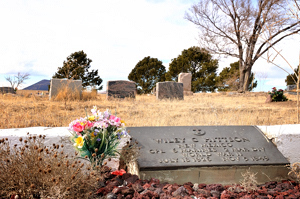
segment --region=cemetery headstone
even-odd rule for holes
[[[272,97],[269,93],[267,96],[267,98],[265,102],[266,103],[271,103],[272,101]]]
[[[211,180],[217,180],[220,176],[225,175],[218,183],[238,183],[240,179],[242,170],[250,169],[264,171],[269,178],[286,177],[288,171],[285,166],[289,163],[270,140],[257,128],[253,126],[180,126],[176,127],[129,127],[131,137],[138,142],[141,148],[138,162],[140,169],[140,175],[146,178],[153,177],[157,177],[161,180],[179,183],[189,182],[198,183],[217,183]],[[262,175],[260,181],[270,181],[266,177]]]
[[[16,93],[14,89],[11,87],[0,87],[0,93],[5,94],[6,93],[10,93],[15,94]]]
[[[287,91],[289,91],[293,90],[297,88],[297,85],[287,85]]]
[[[160,82],[156,83],[156,98],[159,99],[178,99],[182,100],[184,99],[183,92],[183,83],[171,82],[172,81],[168,81],[164,82]]]
[[[61,79],[51,79],[50,84],[49,99],[54,99],[60,95],[65,95],[61,97],[64,97],[81,99],[82,93],[82,81],[80,80]]]
[[[192,74],[190,73],[180,73],[178,77],[178,81],[179,83],[183,83],[183,91],[184,95],[193,95],[193,91],[192,93],[191,88]]]
[[[296,95],[297,93],[296,89],[297,91],[297,85],[296,84],[294,85],[287,85],[287,89],[286,89],[288,93],[289,94]]]
[[[135,98],[137,92],[136,89],[136,83],[132,81],[121,80],[117,80],[115,81],[108,81],[107,84],[107,99],[114,98]]]

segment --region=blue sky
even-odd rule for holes
[[[44,79],[50,79],[57,69],[62,66],[64,60],[73,52],[83,50],[92,61],[91,69],[98,69],[99,74],[103,81],[104,89],[108,80],[127,80],[127,76],[137,63],[145,57],[150,56],[163,61],[164,66],[168,69],[171,60],[179,55],[183,49],[198,45],[198,30],[193,24],[184,19],[184,13],[193,5],[194,0],[112,0],[108,1],[90,0],[85,1],[73,0],[0,0],[0,22],[1,26],[0,39],[0,52],[1,56],[0,73],[0,86],[10,86],[4,77],[14,75],[19,72],[31,74],[30,79],[26,81],[23,88]],[[272,87],[285,88],[284,80],[287,74],[278,68],[261,59],[253,67],[254,72],[267,74],[266,80],[261,83],[256,90],[270,91]],[[297,66],[299,58],[299,41],[296,37],[281,43],[278,47],[293,65]],[[219,63],[220,70],[236,60],[232,58],[222,58]],[[282,60],[277,59],[276,62],[282,67],[290,69]]]

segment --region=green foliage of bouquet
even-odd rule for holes
[[[75,149],[80,153],[81,157],[88,158],[93,165],[102,165],[104,159],[115,156],[119,153],[117,149],[118,144],[121,137],[128,135],[126,129],[124,121],[112,114],[108,110],[101,113],[95,105],[91,111],[92,115],[88,115],[84,118],[77,119],[71,122],[68,129],[72,132],[71,140],[74,144]]]
[[[272,98],[272,101],[276,101],[274,102],[281,101],[286,101],[288,100],[286,96],[283,94],[283,90],[281,89],[277,90],[276,87],[273,87],[272,90],[272,92],[267,93],[270,94]]]

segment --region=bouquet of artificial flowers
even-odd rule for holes
[[[116,116],[111,114],[108,110],[102,113],[94,106],[91,111],[92,115],[88,115],[84,118],[76,119],[70,123],[69,128],[72,134],[71,140],[74,144],[76,150],[80,153],[81,157],[89,158],[92,164],[97,165],[102,165],[104,159],[118,155],[117,147],[121,138],[122,137],[128,135],[125,126],[125,122]]]

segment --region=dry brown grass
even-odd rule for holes
[[[64,154],[62,149],[63,145],[53,145],[53,147],[45,147],[43,142],[44,136],[33,136],[29,135],[26,139],[20,139],[20,144],[16,144],[14,147],[10,147],[8,139],[0,139],[0,198],[4,197],[8,198],[13,195],[19,195],[19,198],[73,198],[94,198],[93,196],[98,187],[98,178],[100,177],[99,172],[86,169],[86,160],[75,159]]]
[[[189,126],[198,125],[268,125],[293,124],[297,122],[296,103],[296,96],[288,95],[288,99],[292,99],[292,101],[282,102],[265,103],[266,97],[266,93],[249,93],[245,94],[215,93],[201,93],[190,96],[186,96],[183,101],[177,100],[156,100],[155,96],[147,95],[137,96],[135,100],[131,99],[119,100],[106,100],[106,96],[102,94],[90,93],[83,93],[83,100],[72,100],[62,101],[49,101],[48,96],[36,96],[37,91],[31,91],[34,95],[29,95],[30,91],[22,92],[24,96],[18,95],[0,95],[0,129],[17,128],[38,126],[55,127],[68,126],[71,121],[77,118],[85,116],[85,107],[89,115],[91,108],[95,105],[102,111],[109,109],[120,117],[125,120],[127,126],[181,126],[185,125]]]

